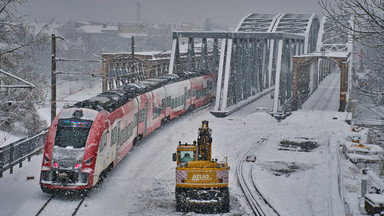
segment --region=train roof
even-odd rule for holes
[[[136,83],[132,83],[126,84],[119,88],[112,90],[108,90],[99,94],[96,96],[80,102],[75,103],[72,107],[93,109],[98,111],[105,110],[109,112],[112,112],[120,107],[129,101],[140,95],[153,90],[161,87],[167,84],[184,80],[201,75],[201,74],[194,72],[187,72],[180,74],[169,74],[154,78],[144,80]]]

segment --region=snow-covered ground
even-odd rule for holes
[[[302,110],[295,112],[285,120],[278,122],[265,112],[260,112],[258,107],[266,107],[270,110],[273,101],[267,96],[224,118],[217,118],[210,114],[208,108],[185,115],[167,124],[139,143],[117,167],[109,174],[107,179],[90,193],[78,211],[78,215],[185,215],[176,211],[174,194],[175,186],[175,164],[172,160],[172,153],[176,151],[177,142],[191,142],[197,139],[197,133],[202,120],[208,120],[213,132],[213,157],[220,160],[227,156],[230,167],[230,195],[231,203],[230,212],[223,215],[253,215],[239,186],[236,177],[236,166],[242,155],[262,138],[268,138],[268,142],[256,152],[257,159],[253,166],[254,178],[260,191],[281,215],[340,215],[344,208],[340,200],[337,183],[339,165],[338,160],[338,147],[353,133],[345,122],[346,113],[340,113],[335,110]],[[42,155],[35,157],[21,168],[16,168],[13,175],[6,174],[0,181],[0,207],[2,215],[35,215],[47,200],[49,196],[40,191],[38,183]],[[343,188],[348,210],[353,215],[359,215],[358,200],[360,185],[358,169],[343,157],[340,157],[344,182]],[[286,147],[283,140],[294,141],[310,140],[316,143],[313,149],[306,151],[302,148]],[[46,210],[40,215],[64,215],[59,208]],[[63,208],[72,204],[67,200],[61,200]],[[325,81],[320,89],[327,90]],[[28,176],[34,176],[34,180],[26,180]],[[194,212],[186,215],[195,215]]]

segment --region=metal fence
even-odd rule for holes
[[[27,158],[29,162],[32,156],[37,154],[42,151],[45,142],[46,136],[48,129],[45,129],[40,132],[36,134],[26,138],[21,139],[4,147],[0,147],[0,178],[2,178],[5,171],[9,169],[11,175],[13,172],[13,167],[19,164],[19,167],[22,167],[22,162]]]

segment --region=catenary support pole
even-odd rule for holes
[[[52,47],[51,66],[51,122],[52,122],[56,115],[56,38],[55,34],[52,34]]]

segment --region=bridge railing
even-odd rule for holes
[[[45,129],[40,132],[36,134],[26,138],[21,139],[4,147],[0,147],[0,178],[3,178],[3,173],[9,169],[11,175],[13,172],[13,167],[19,164],[19,167],[22,167],[23,160],[28,159],[29,162],[32,156],[37,154],[41,152],[44,147],[46,136],[48,129]]]

